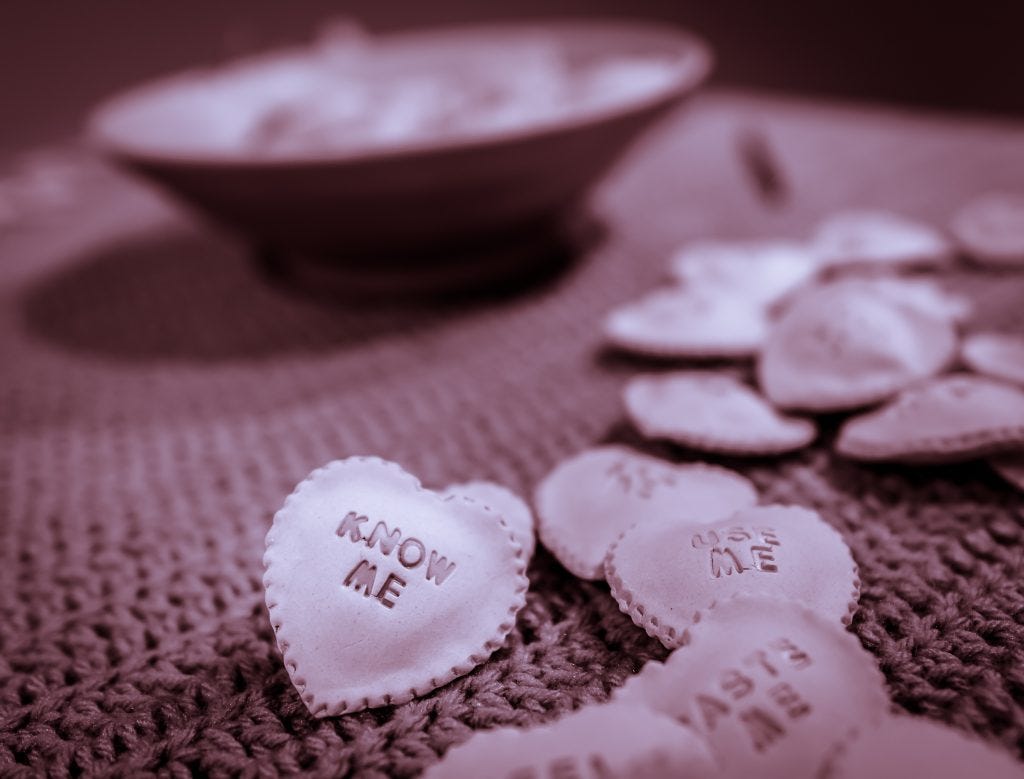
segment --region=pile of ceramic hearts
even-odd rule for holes
[[[759,505],[755,487],[741,475],[718,466],[701,463],[673,464],[618,445],[588,448],[560,464],[537,485],[534,497],[540,541],[574,574],[584,579],[607,579],[612,595],[634,623],[673,651],[665,662],[651,662],[602,704],[585,707],[550,724],[530,729],[506,728],[476,733],[424,773],[430,779],[468,779],[478,777],[702,777],[797,776],[862,777],[917,772],[930,777],[959,777],[975,771],[991,777],[1019,777],[1020,768],[1010,755],[926,720],[892,714],[884,680],[873,658],[844,627],[857,607],[860,584],[856,565],[842,537],[814,511],[796,506]]]
[[[1024,481],[1024,334],[990,332],[960,333],[972,315],[972,304],[928,275],[964,258],[980,264],[1024,271],[1024,198],[990,195],[969,204],[953,220],[947,233],[890,213],[874,211],[845,212],[824,220],[808,243],[773,241],[697,243],[680,248],[668,265],[675,283],[609,313],[605,325],[605,338],[613,347],[663,359],[754,358],[757,388],[727,370],[664,371],[635,377],[624,389],[624,405],[633,424],[645,437],[667,440],[694,450],[734,455],[773,455],[804,448],[817,437],[813,415],[856,412],[841,428],[834,449],[852,459],[945,462],[991,456],[994,468],[1020,487]]]
[[[476,481],[432,493],[397,465],[374,458],[351,458],[322,467],[299,485],[274,518],[265,553],[267,606],[288,671],[305,704],[316,716],[333,716],[422,696],[483,663],[504,641],[525,601],[525,567],[538,537],[570,573],[587,580],[605,579],[622,612],[671,651],[667,661],[650,663],[602,705],[589,706],[540,728],[479,731],[425,772],[427,777],[640,777],[925,775],[930,777],[1021,776],[1020,767],[1009,755],[924,720],[892,714],[881,673],[872,657],[846,629],[857,607],[860,585],[857,566],[842,536],[811,509],[761,504],[755,486],[735,471],[707,463],[670,463],[617,444],[589,448],[560,463],[535,487],[534,510],[502,486]],[[1024,203],[992,196],[967,207],[952,225],[957,244],[937,230],[879,211],[841,214],[824,222],[812,242],[693,243],[671,259],[676,284],[610,313],[605,335],[614,346],[662,358],[756,358],[757,390],[733,372],[690,370],[637,376],[623,391],[627,414],[644,435],[704,451],[734,455],[776,455],[806,446],[818,435],[811,415],[877,408],[846,420],[834,444],[841,455],[864,460],[949,461],[1024,448],[1024,342],[1009,333],[959,335],[971,306],[927,277],[902,273],[954,263],[959,248],[981,263],[1024,267]],[[1011,478],[1021,462],[1005,455],[992,462]],[[964,371],[946,374],[958,359]]]
[[[583,579],[606,579],[623,613],[673,652],[665,663],[650,663],[602,706],[589,707],[540,729],[505,729],[476,735],[427,772],[428,777],[521,776],[780,776],[961,775],[1020,776],[1021,769],[1010,756],[933,723],[891,713],[883,679],[872,656],[845,629],[858,605],[860,583],[856,564],[842,536],[813,511],[798,506],[760,506],[754,486],[738,473],[707,463],[672,464],[620,446],[601,446],[579,453],[557,466],[538,484],[534,497],[540,539],[568,570]],[[849,212],[825,220],[811,242],[697,243],[683,248],[669,262],[674,284],[609,313],[604,334],[613,346],[659,359],[756,358],[757,390],[732,371],[685,370],[637,376],[623,390],[626,412],[641,434],[701,451],[733,455],[776,455],[805,447],[818,436],[812,415],[879,408],[848,420],[835,441],[838,453],[863,460],[953,460],[1024,448],[1024,392],[1013,386],[1024,372],[1019,335],[989,333],[960,337],[972,305],[925,274],[951,265],[964,250],[978,263],[1024,266],[1024,207],[1015,222],[1006,198],[989,198],[969,206],[954,221],[951,234],[883,212]],[[945,375],[959,360],[967,372]]]

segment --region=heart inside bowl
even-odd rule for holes
[[[619,22],[561,21],[437,29],[384,36],[373,42],[373,51],[397,70],[414,66],[445,68],[457,74],[460,61],[473,62],[485,51],[500,55],[538,39],[558,52],[569,74],[601,61],[654,58],[665,67],[662,77],[640,89],[610,89],[599,99],[575,103],[561,111],[475,132],[422,134],[386,142],[289,149],[269,154],[219,138],[209,123],[229,114],[211,109],[210,83],[231,84],[221,71],[194,72],[168,77],[116,96],[98,107],[89,120],[89,137],[108,157],[167,188],[193,206],[259,246],[352,264],[437,261],[445,252],[479,244],[490,237],[553,222],[575,209],[588,189],[645,128],[691,93],[710,71],[711,57],[706,45],[689,33],[667,26]],[[232,67],[251,91],[263,76],[302,56],[291,50]],[[514,71],[518,63],[506,54],[507,70]]]

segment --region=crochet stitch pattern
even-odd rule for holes
[[[492,479],[529,498],[536,483],[562,459],[598,442],[624,443],[676,462],[703,459],[695,452],[642,442],[623,418],[620,387],[648,364],[601,351],[599,326],[607,310],[656,286],[673,245],[711,232],[759,234],[781,228],[723,182],[727,127],[761,104],[712,95],[654,137],[602,186],[594,203],[608,227],[605,242],[561,275],[524,292],[434,306],[334,305],[287,291],[255,274],[239,248],[175,217],[132,236],[94,240],[76,253],[30,251],[11,236],[0,271],[0,774],[7,776],[107,774],[413,777],[477,729],[547,722],[583,705],[603,701],[631,674],[667,652],[621,613],[606,584],[576,580],[540,546],[527,570],[531,585],[513,631],[486,663],[435,692],[401,705],[319,720],[309,715],[282,664],[263,599],[263,543],[273,515],[298,482],[330,460],[363,453],[396,461],[433,489],[472,479]],[[735,469],[755,482],[763,502],[810,506],[845,537],[858,567],[863,590],[850,630],[877,660],[895,706],[978,735],[1024,757],[1024,498],[981,463],[921,468],[856,464],[830,452],[839,420],[827,417],[814,447],[780,459],[702,458]],[[949,282],[980,305],[971,329],[1024,329],[1024,277],[952,270]],[[828,171],[847,116],[781,105],[771,128],[801,147],[803,167]],[[919,177],[914,190],[894,188],[890,204],[939,221],[959,200],[939,184],[953,174],[940,166],[903,171]],[[728,218],[685,221],[679,211],[717,202]],[[1011,158],[998,135],[980,153]],[[866,142],[906,149],[879,129]],[[955,153],[959,142],[940,133],[935,143]],[[791,216],[794,231],[811,223],[807,212]],[[849,166],[861,183],[878,171]],[[111,175],[103,186],[130,189]]]

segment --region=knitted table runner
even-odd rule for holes
[[[263,601],[261,555],[271,517],[298,480],[329,460],[362,453],[395,460],[433,487],[470,479],[493,479],[529,497],[537,481],[562,458],[597,442],[620,441],[677,461],[700,459],[696,453],[642,443],[625,423],[618,394],[627,377],[653,366],[602,351],[599,326],[606,310],[659,284],[670,249],[693,238],[805,237],[817,219],[841,207],[877,205],[943,225],[965,198],[990,189],[1024,189],[1024,127],[710,92],[658,127],[604,181],[591,202],[604,237],[563,273],[521,291],[431,304],[339,303],[306,297],[260,276],[240,246],[100,166],[84,172],[79,197],[0,232],[0,775],[81,774],[414,776],[477,729],[548,722],[579,706],[601,701],[647,661],[666,652],[620,613],[605,584],[577,581],[540,547],[530,567],[528,602],[503,647],[472,673],[405,705],[321,720],[309,716],[282,665]],[[752,478],[765,501],[810,505],[842,533],[862,571],[862,604],[851,628],[884,672],[894,706],[947,723],[1024,756],[1024,499],[980,462],[941,467],[864,466],[837,458],[829,450],[838,420],[827,420],[817,446],[781,459],[713,459]],[[980,303],[970,329],[1024,329],[1024,276],[959,269],[945,280]],[[773,205],[760,200],[736,154],[736,140],[752,127],[765,134],[784,172],[788,199]]]

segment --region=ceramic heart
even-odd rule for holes
[[[612,595],[637,625],[672,649],[685,642],[688,631],[714,603],[739,595],[765,595],[807,604],[834,623],[848,623],[859,599],[860,580],[857,567],[842,537],[813,511],[801,507],[776,505],[743,509],[724,520],[702,524],[676,519],[656,523],[639,523],[625,532],[609,551],[605,564]]]
[[[286,500],[267,535],[264,578],[267,605],[288,672],[307,707],[315,716],[330,716],[381,705],[398,704],[428,692],[473,669],[502,644],[525,600],[526,580],[521,549],[502,520],[485,507],[468,499],[447,498],[423,489],[417,479],[394,464],[375,458],[357,457],[331,463],[312,473]]]

